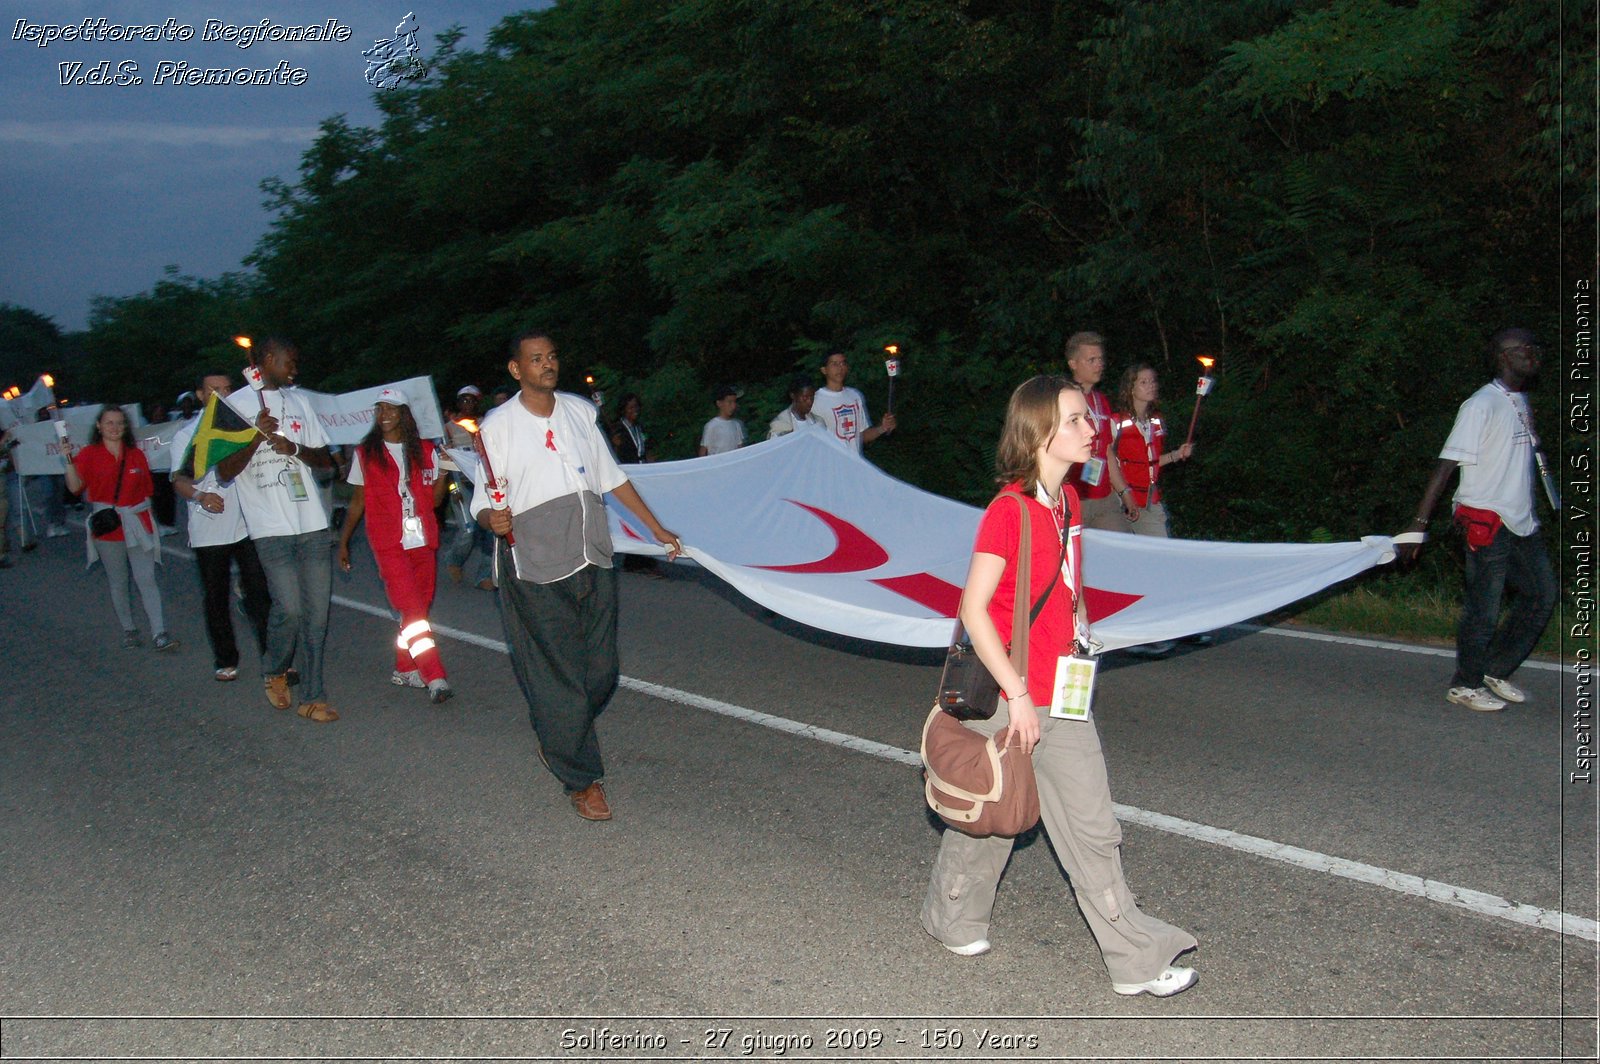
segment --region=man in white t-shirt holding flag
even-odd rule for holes
[[[1436,505],[1453,473],[1460,468],[1460,483],[1454,498],[1456,519],[1466,537],[1463,607],[1457,634],[1457,665],[1446,700],[1476,711],[1499,711],[1509,702],[1523,703],[1528,695],[1509,680],[1534,647],[1553,613],[1558,590],[1536,513],[1535,482],[1542,474],[1551,506],[1559,510],[1559,498],[1539,446],[1525,392],[1540,368],[1542,351],[1533,333],[1518,327],[1498,332],[1490,342],[1498,375],[1463,402],[1409,531],[1396,539],[1398,557],[1407,564],[1415,559]],[[1504,624],[1500,620],[1503,593],[1509,588],[1515,595]]]
[[[479,442],[484,457],[470,508],[480,525],[496,535],[497,597],[514,674],[527,702],[543,762],[562,783],[578,815],[588,820],[609,820],[613,816],[600,782],[604,771],[594,724],[617,688],[620,672],[617,650],[617,580],[603,495],[612,494],[666,547],[669,560],[682,551],[677,536],[662,526],[618,465],[589,399],[556,390],[560,361],[553,339],[539,330],[516,336],[507,369],[520,386],[517,394],[484,417]]]
[[[326,435],[310,403],[292,387],[298,374],[298,349],[279,337],[261,340],[256,365],[262,383],[259,391],[231,396],[228,402],[238,413],[253,420],[258,433],[249,445],[223,459],[216,468],[221,481],[232,483],[269,585],[272,600],[263,665],[267,700],[278,710],[291,706],[288,672],[302,649],[299,715],[315,722],[334,722],[339,716],[327,702],[323,684],[323,660],[332,583],[332,531],[312,469],[334,469]]]
[[[849,444],[859,457],[864,445],[892,432],[896,427],[896,416],[891,412],[886,413],[881,424],[874,426],[868,413],[864,395],[858,390],[844,385],[850,369],[844,352],[835,351],[827,355],[821,366],[826,385],[815,393],[811,412],[821,418],[829,432],[836,438]]]

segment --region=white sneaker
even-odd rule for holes
[[[1506,702],[1520,704],[1526,702],[1527,696],[1523,690],[1508,681],[1485,675],[1483,679],[1486,688],[1494,695]]]
[[[422,689],[428,685],[422,680],[419,672],[415,670],[403,672],[397,670],[392,672],[391,683],[396,686]]]
[[[978,956],[990,952],[991,944],[988,939],[984,938],[962,946],[953,946],[945,943],[945,948],[956,955],[966,957]]]
[[[1113,983],[1112,988],[1118,995],[1133,996],[1143,993],[1148,993],[1156,997],[1166,997],[1175,995],[1191,987],[1197,982],[1198,974],[1194,969],[1180,966],[1168,966],[1160,975],[1149,981],[1138,983]]]
[[[1448,701],[1476,711],[1485,712],[1493,712],[1503,710],[1507,704],[1489,692],[1488,688],[1451,687],[1446,695]]]

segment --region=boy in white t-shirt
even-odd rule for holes
[[[728,452],[744,446],[746,439],[745,426],[734,417],[739,402],[734,388],[723,386],[714,393],[714,399],[718,412],[717,416],[708,421],[704,427],[697,453],[700,457]]]

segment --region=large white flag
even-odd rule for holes
[[[949,643],[981,511],[900,482],[818,433],[801,432],[708,458],[624,467],[661,522],[681,536],[688,556],[761,605],[794,620],[838,634],[907,646],[939,647]],[[1393,546],[1384,535],[1339,544],[1236,544],[1162,539],[1089,530],[1083,533],[1086,602],[1095,636],[1110,649],[1208,631],[1270,612],[1393,558]],[[619,552],[664,554],[632,512],[607,498],[613,544]],[[470,477],[478,471],[470,451],[450,452]]]
[[[444,436],[443,422],[431,376],[421,376],[351,392],[336,394],[320,392],[305,388],[296,388],[296,392],[308,400],[330,442],[337,445],[357,444],[372,429],[376,398],[384,388],[393,388],[405,394],[422,438],[436,439]],[[252,424],[261,409],[260,393],[241,388],[230,396],[228,401],[239,414]]]

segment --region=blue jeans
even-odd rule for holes
[[[1488,546],[1466,552],[1464,601],[1457,634],[1457,665],[1452,685],[1481,688],[1484,675],[1507,680],[1533,649],[1554,611],[1558,590],[1551,562],[1539,533],[1521,537],[1502,526]],[[1515,593],[1503,624],[1500,619],[1502,601],[1508,589]]]
[[[304,652],[299,667],[301,678],[299,698],[302,703],[324,700],[323,662],[332,584],[332,530],[325,529],[296,535],[268,537],[254,540],[257,555],[265,574],[271,597],[266,648],[261,660],[264,677],[282,676],[295,661],[297,646]]]

